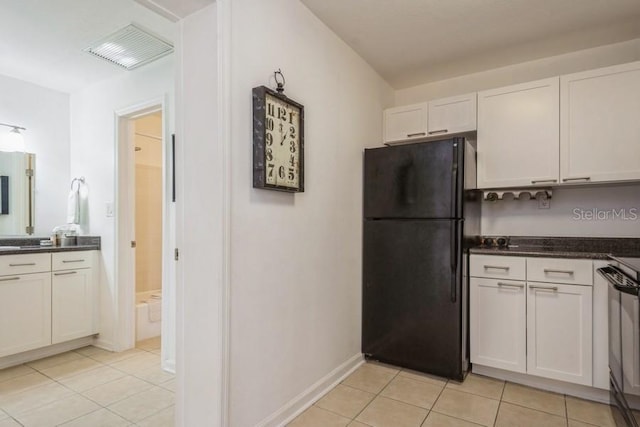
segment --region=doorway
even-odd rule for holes
[[[162,110],[132,119],[134,154],[134,210],[135,250],[135,312],[136,320],[135,335],[136,347],[142,342],[160,344],[162,316],[162,263],[163,231],[162,204],[163,200],[162,181],[163,172],[162,155]]]
[[[135,348],[136,342],[152,340],[150,346],[158,345],[162,335],[161,358],[162,369],[175,373],[175,267],[172,254],[175,243],[174,208],[171,195],[172,178],[170,174],[172,157],[171,144],[167,140],[167,118],[164,97],[136,105],[116,112],[117,136],[116,187],[117,191],[116,204],[116,265],[117,287],[116,309],[117,351]]]

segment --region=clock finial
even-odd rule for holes
[[[277,84],[276,90],[279,94],[284,92],[284,86],[286,82],[283,74],[279,68],[278,70],[274,72],[274,78]],[[280,76],[281,80],[282,81],[279,80],[278,75]]]

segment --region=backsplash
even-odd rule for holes
[[[534,236],[574,236],[597,237],[633,237],[640,238],[640,184],[631,184],[604,186],[590,186],[563,188],[554,187],[549,209],[538,209],[538,202],[534,200],[512,200],[492,202],[484,201],[482,205],[482,235]]]

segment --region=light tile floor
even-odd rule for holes
[[[6,369],[0,371],[0,427],[12,427],[16,426],[37,427],[62,426],[69,427],[108,427],[133,426],[173,427],[175,380],[173,375],[160,369],[160,337],[138,342],[134,349],[119,353],[110,352],[91,346]]]
[[[615,427],[610,406],[471,374],[461,383],[376,363],[365,363],[353,373],[288,425],[292,427],[454,427],[494,426],[499,427],[553,427],[557,426],[580,427],[598,426],[605,427]]]

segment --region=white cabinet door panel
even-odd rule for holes
[[[592,382],[592,286],[586,286],[528,282],[527,309],[527,373],[534,375],[591,386]]]
[[[384,142],[394,142],[406,140],[426,138],[427,134],[427,103],[418,104],[387,109],[384,112]]]
[[[445,135],[476,130],[477,97],[477,93],[470,94],[436,100],[428,102],[428,134],[430,137],[440,135]]]
[[[18,276],[7,276],[0,278],[0,357],[46,346],[51,344],[51,273],[37,273]]]
[[[538,81],[485,91],[478,93],[478,129],[477,134],[478,188],[498,188],[519,186],[548,185],[559,181],[559,77]]]
[[[609,181],[640,180],[640,62],[632,63],[567,75],[561,77],[561,157],[562,161],[561,174],[562,182]]]
[[[526,372],[526,317],[525,282],[475,278],[471,278],[470,283],[470,351],[472,363],[518,372]]]
[[[93,331],[94,317],[94,293],[92,277],[92,268],[76,270],[53,272],[52,289],[52,343],[57,343],[91,335]]]

